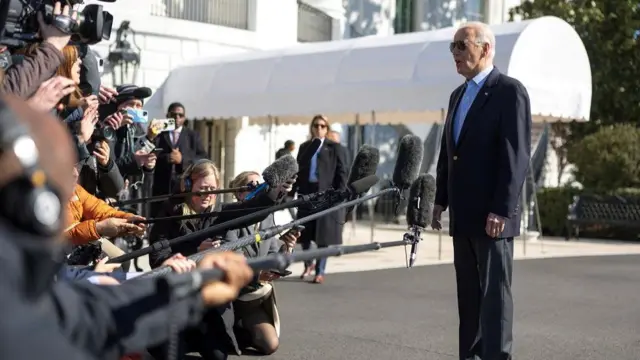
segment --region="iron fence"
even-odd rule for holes
[[[249,0],[155,0],[152,6],[151,15],[217,25],[240,29],[248,29],[249,5]]]

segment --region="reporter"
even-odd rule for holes
[[[241,291],[240,295],[233,304],[235,319],[235,334],[239,344],[243,347],[252,347],[262,354],[267,355],[275,353],[279,347],[280,325],[279,316],[276,301],[275,289],[272,282],[280,277],[277,273],[267,271],[262,271],[256,275],[251,283]],[[242,252],[246,258],[256,258],[279,252],[283,253],[292,252],[300,233],[296,231],[290,231],[279,238],[275,237],[263,240],[259,243],[243,248]],[[231,242],[248,235],[254,234],[260,230],[275,226],[273,213],[261,222],[254,225],[229,231],[224,238],[224,242]],[[230,182],[229,186],[233,188],[260,183],[261,177],[259,173],[251,171],[246,171],[241,173]],[[237,200],[243,201],[250,191],[246,191],[234,194]]]
[[[174,294],[161,279],[142,279],[116,286],[101,286],[80,282],[52,282],[61,258],[61,245],[53,239],[63,239],[60,232],[46,233],[35,229],[45,229],[48,221],[61,222],[65,217],[64,199],[70,199],[75,185],[72,174],[73,152],[68,133],[60,123],[51,116],[44,116],[26,107],[24,103],[12,97],[4,97],[0,103],[0,139],[4,140],[3,149],[14,149],[17,125],[24,125],[26,145],[30,135],[37,150],[31,151],[46,177],[47,187],[58,195],[58,214],[54,198],[46,197],[48,213],[33,212],[33,208],[14,200],[16,187],[21,185],[24,192],[33,191],[40,184],[24,182],[25,164],[10,150],[0,153],[0,192],[13,208],[3,208],[0,214],[0,270],[3,275],[0,279],[0,332],[0,359],[36,359],[67,360],[116,358],[126,353],[132,353],[167,340],[171,334],[167,319],[171,319],[173,328],[182,329],[199,323],[207,306],[217,306],[231,301],[252,276],[251,270],[240,255],[228,253],[210,255],[200,264],[200,268],[220,267],[226,273],[223,283],[213,282],[206,285],[197,293]],[[38,227],[24,221],[28,215]]]
[[[32,54],[25,56],[21,63],[15,65],[8,69],[0,86],[0,94],[11,94],[22,99],[26,99],[35,93],[41,84],[52,77],[55,73],[57,68],[64,60],[62,50],[69,42],[70,38],[70,34],[65,34],[54,26],[44,22],[41,14],[38,14],[38,20],[41,36],[43,41],[37,46],[33,48]],[[56,2],[53,11],[53,16],[57,15],[70,16],[75,19],[76,15],[71,13],[71,7],[66,4],[63,8],[60,2]]]
[[[144,225],[137,225],[132,223],[131,220],[142,219],[139,216],[114,209],[103,201],[90,194],[81,185],[77,184],[67,207],[68,211],[67,228],[65,232],[71,242],[76,245],[86,244],[86,243],[97,240],[102,237],[106,237],[110,238],[118,236],[133,234],[134,235],[142,235],[145,230]],[[78,175],[78,171],[75,167],[73,170],[76,179]]]

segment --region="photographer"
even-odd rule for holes
[[[52,77],[64,59],[62,52],[63,48],[68,44],[71,37],[70,34],[65,34],[53,25],[44,23],[42,14],[38,13],[37,17],[42,42],[33,48],[32,53],[24,57],[20,63],[12,66],[8,69],[0,86],[0,93],[3,94],[9,93],[23,99],[27,99],[37,91],[41,84]],[[70,16],[75,19],[76,15],[71,13],[71,7],[66,4],[63,8],[60,3],[56,1],[52,15],[66,16]]]
[[[213,254],[204,258],[198,265],[201,269],[219,268],[225,275],[223,281],[207,282],[200,291],[179,293],[160,279],[141,279],[118,286],[99,286],[84,282],[52,281],[59,267],[61,244],[54,239],[63,239],[56,225],[62,220],[63,212],[54,210],[62,208],[65,200],[72,197],[73,181],[72,173],[74,155],[67,131],[55,118],[31,110],[23,102],[11,97],[4,97],[0,102],[0,137],[4,151],[0,156],[0,188],[4,204],[12,204],[11,209],[4,208],[0,215],[0,269],[3,275],[0,280],[0,336],[2,340],[0,359],[38,359],[63,360],[109,359],[139,351],[167,340],[172,333],[200,323],[206,308],[219,306],[233,300],[252,277],[252,272],[241,255],[230,253]],[[47,196],[41,198],[49,211],[46,215],[22,200],[39,191]],[[42,172],[46,182],[44,186],[34,180],[29,182],[28,171],[33,168]],[[31,157],[18,156],[13,150],[19,141],[27,146],[20,149],[30,152]],[[26,157],[36,163],[25,162]]]

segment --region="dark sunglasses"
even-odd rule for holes
[[[458,51],[463,51],[467,50],[469,46],[467,42],[460,40],[456,41],[454,41],[449,44],[449,48],[451,53],[453,53],[455,49],[460,50]],[[473,42],[470,44],[480,45],[485,44],[482,42]]]
[[[327,127],[327,125],[326,124],[322,124],[316,123],[311,126],[314,128],[319,129],[323,129]]]
[[[184,118],[185,116],[185,114],[181,113],[169,113],[169,116],[175,118]]]

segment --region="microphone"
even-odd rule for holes
[[[409,189],[418,176],[422,163],[424,147],[421,139],[415,135],[408,134],[402,137],[399,144],[396,163],[393,174],[392,180],[393,184],[399,191],[396,195],[395,208],[395,213],[398,214],[401,199],[405,190]]]
[[[276,160],[263,171],[262,175],[264,182],[256,187],[253,191],[246,196],[244,200],[250,200],[262,192],[273,189],[293,179],[297,174],[299,170],[298,164],[295,158],[291,155],[285,155]]]
[[[348,178],[347,184],[351,184],[366,177],[376,174],[380,157],[378,149],[369,145],[363,145],[359,150],[352,164]]]
[[[164,240],[153,244],[147,247],[109,259],[108,263],[121,263],[142,256],[147,255],[154,251],[169,248],[174,245],[184,242],[195,241],[202,241],[222,231],[242,226],[257,215],[257,213],[265,213],[259,211],[256,213],[247,215],[222,223],[217,224],[203,230],[191,233],[169,240]],[[278,187],[291,180],[298,173],[298,165],[295,159],[291,155],[287,155],[280,158],[263,170],[263,177],[265,181],[267,191],[278,191]],[[271,209],[264,209],[268,211]]]
[[[379,163],[380,156],[377,148],[364,144],[359,150],[352,164],[347,183],[352,184],[359,180],[364,179],[376,174]],[[355,207],[346,208],[345,213],[345,219],[348,219]],[[376,183],[374,183],[364,191],[356,193],[358,195],[367,191]]]
[[[313,214],[294,220],[286,224],[273,226],[267,229],[261,230],[254,234],[248,235],[232,242],[226,243],[219,247],[206,250],[189,256],[188,258],[198,263],[204,256],[210,253],[225,251],[233,251],[243,247],[258,243],[264,239],[267,239],[294,227],[322,217],[328,214],[348,207],[352,207],[358,204],[380,196],[393,191],[393,189],[386,189],[379,192],[361,197],[350,201],[344,202],[340,204]],[[172,272],[172,268],[168,266],[163,266],[134,278],[132,280],[151,277],[157,277]],[[409,241],[405,239],[396,243],[399,245],[408,245]],[[354,185],[354,188],[362,189],[361,185]],[[369,178],[359,180],[364,184]],[[201,232],[206,231],[206,229],[198,231]]]
[[[433,176],[426,174],[421,174],[413,183],[410,188],[408,209],[407,210],[407,223],[413,233],[411,252],[409,260],[409,267],[412,267],[417,257],[417,253],[418,243],[420,239],[420,231],[427,227],[427,224],[432,220],[433,207],[435,199],[436,187],[436,181]]]

